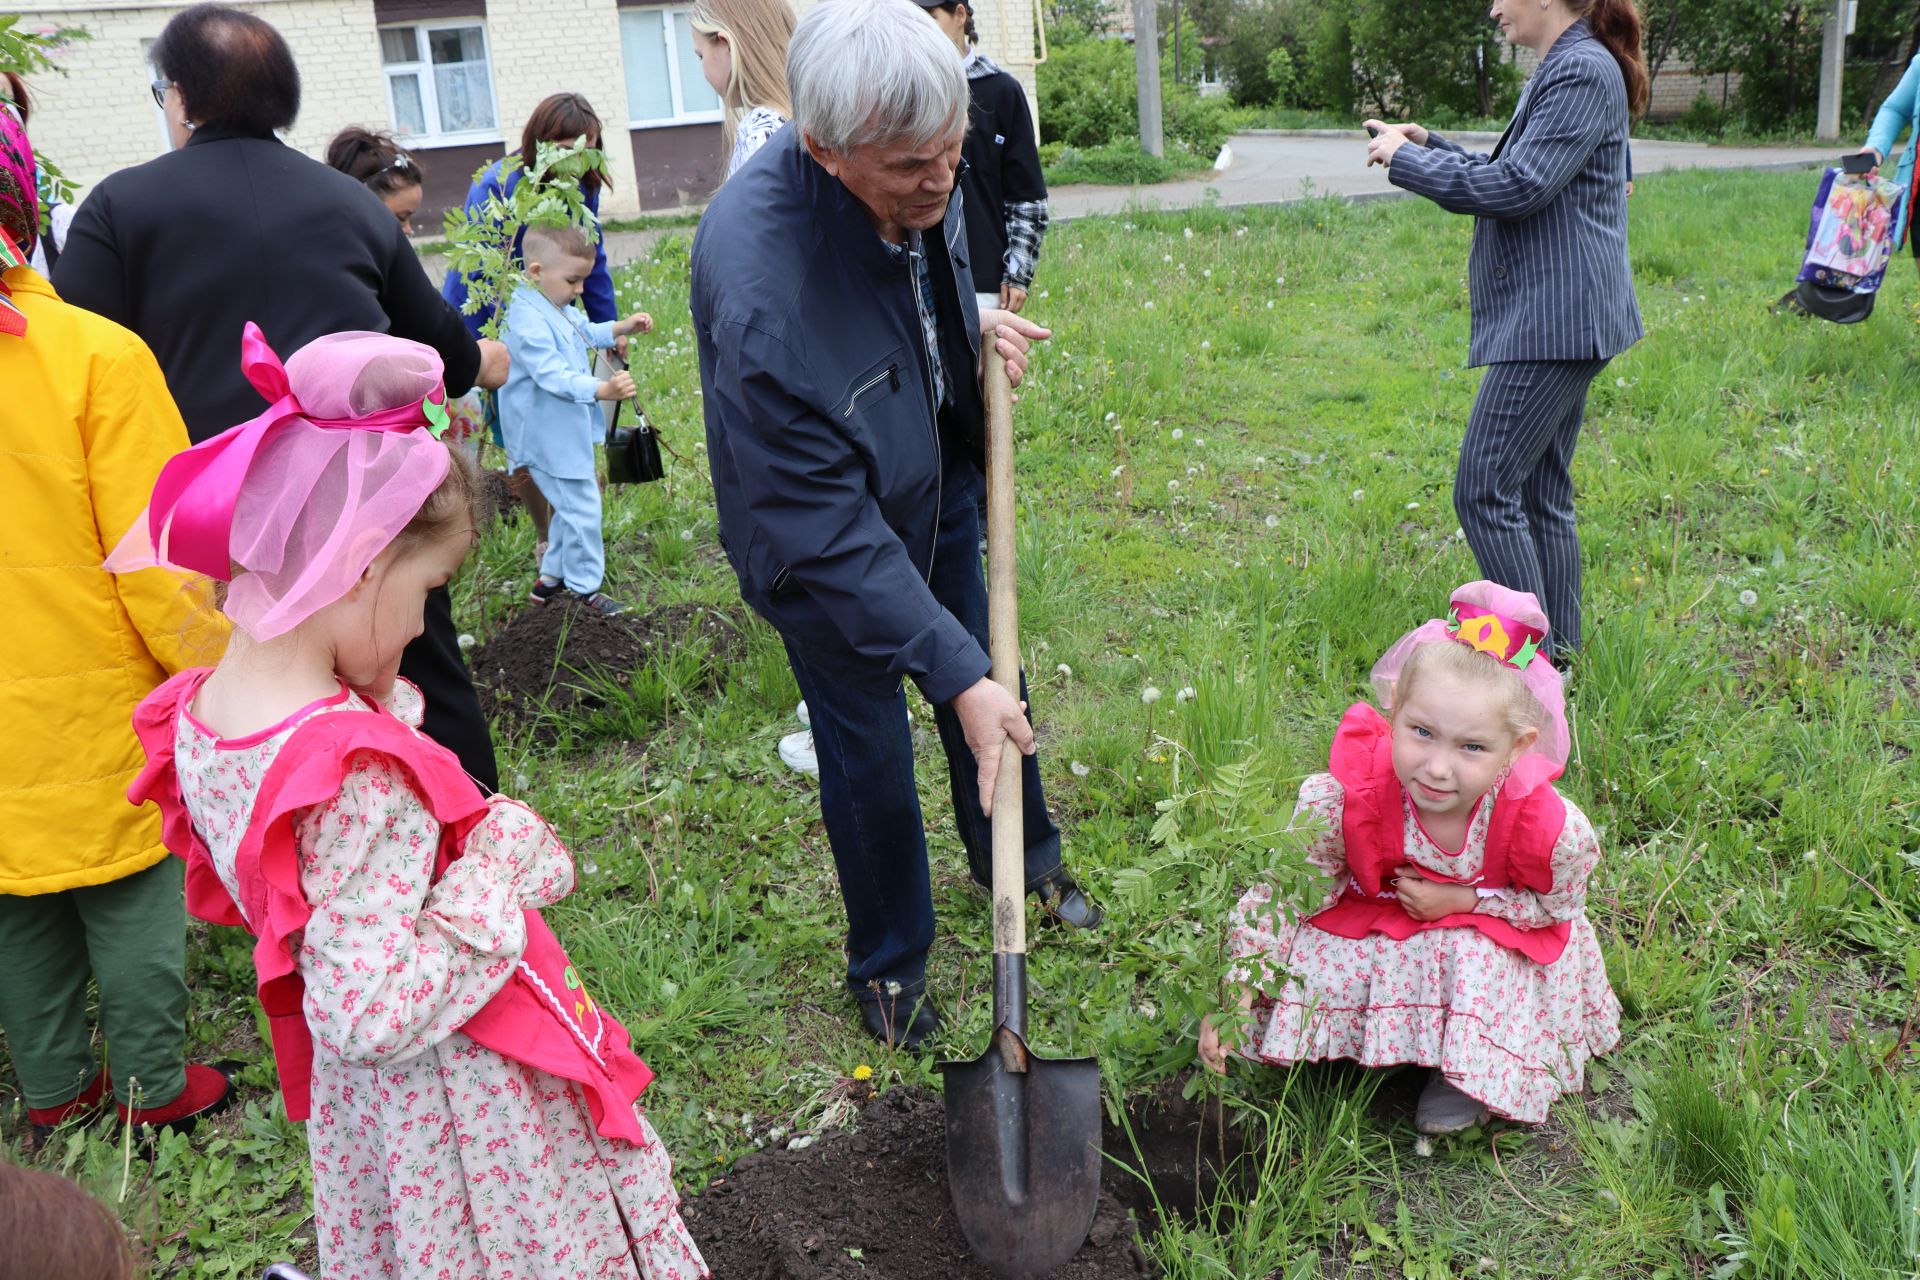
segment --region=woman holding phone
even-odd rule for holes
[[[1562,664],[1581,644],[1580,563],[1570,468],[1590,383],[1609,361],[1643,336],[1627,250],[1628,130],[1648,102],[1649,80],[1641,52],[1641,19],[1631,0],[1494,0],[1490,12],[1509,40],[1541,56],[1506,131],[1490,154],[1475,153],[1417,124],[1369,121],[1368,163],[1385,165],[1391,183],[1476,220],[1469,270],[1472,329],[1470,365],[1488,366],[1467,425],[1456,479],[1455,508],[1484,576],[1510,589],[1530,592],[1546,604],[1555,661]]]

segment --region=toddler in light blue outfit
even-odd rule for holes
[[[619,614],[627,609],[602,591],[605,567],[601,498],[593,446],[605,436],[605,419],[597,401],[632,399],[636,390],[632,376],[624,370],[603,381],[588,372],[591,349],[624,347],[627,334],[651,331],[652,318],[641,311],[617,321],[591,323],[571,305],[580,295],[594,259],[592,245],[580,227],[530,227],[522,241],[528,287],[515,290],[507,311],[505,340],[512,359],[509,378],[499,393],[500,421],[511,470],[524,466],[552,508],[549,542],[530,598],[541,605],[565,590],[602,614]]]

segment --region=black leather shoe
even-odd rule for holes
[[[862,996],[857,999],[862,1023],[868,1033],[888,1048],[901,1048],[913,1054],[929,1051],[940,1026],[938,1014],[924,994],[903,996]]]
[[[1103,920],[1103,912],[1064,870],[1042,880],[1032,891],[1046,912],[1071,928],[1084,931],[1096,928]]]

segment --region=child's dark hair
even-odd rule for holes
[[[411,187],[424,185],[424,176],[418,163],[402,149],[390,134],[350,125],[338,133],[328,145],[325,160],[328,165],[360,181],[376,194],[383,196]]]
[[[407,525],[395,537],[391,546],[397,556],[407,554],[421,545],[470,530],[476,534],[483,528],[484,508],[480,468],[465,448],[448,446],[450,465],[447,475]]]
[[[978,45],[979,39],[975,19],[973,4],[965,4],[967,12],[964,28],[964,36],[970,45]],[[953,2],[937,6],[950,14],[961,7],[965,0],[953,0]]]

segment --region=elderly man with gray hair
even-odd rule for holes
[[[981,340],[989,335],[1017,384],[1030,342],[1048,332],[1005,311],[977,311],[956,178],[968,119],[968,85],[951,43],[912,0],[826,0],[800,19],[786,63],[794,118],[714,196],[693,244],[691,296],[721,537],[746,601],[779,631],[809,711],[820,768],[820,800],[848,917],[847,978],[867,1029],[881,1041],[919,1051],[939,1027],[924,981],[935,926],[903,679],[911,678],[934,707],[960,833],[976,881],[990,881],[992,789],[1002,745],[1009,737],[1027,754],[1024,782],[1027,887],[1066,925],[1091,929],[1101,913],[1062,868],[1059,832],[1047,813],[1024,706],[989,679],[987,598],[978,551],[983,431]]]

